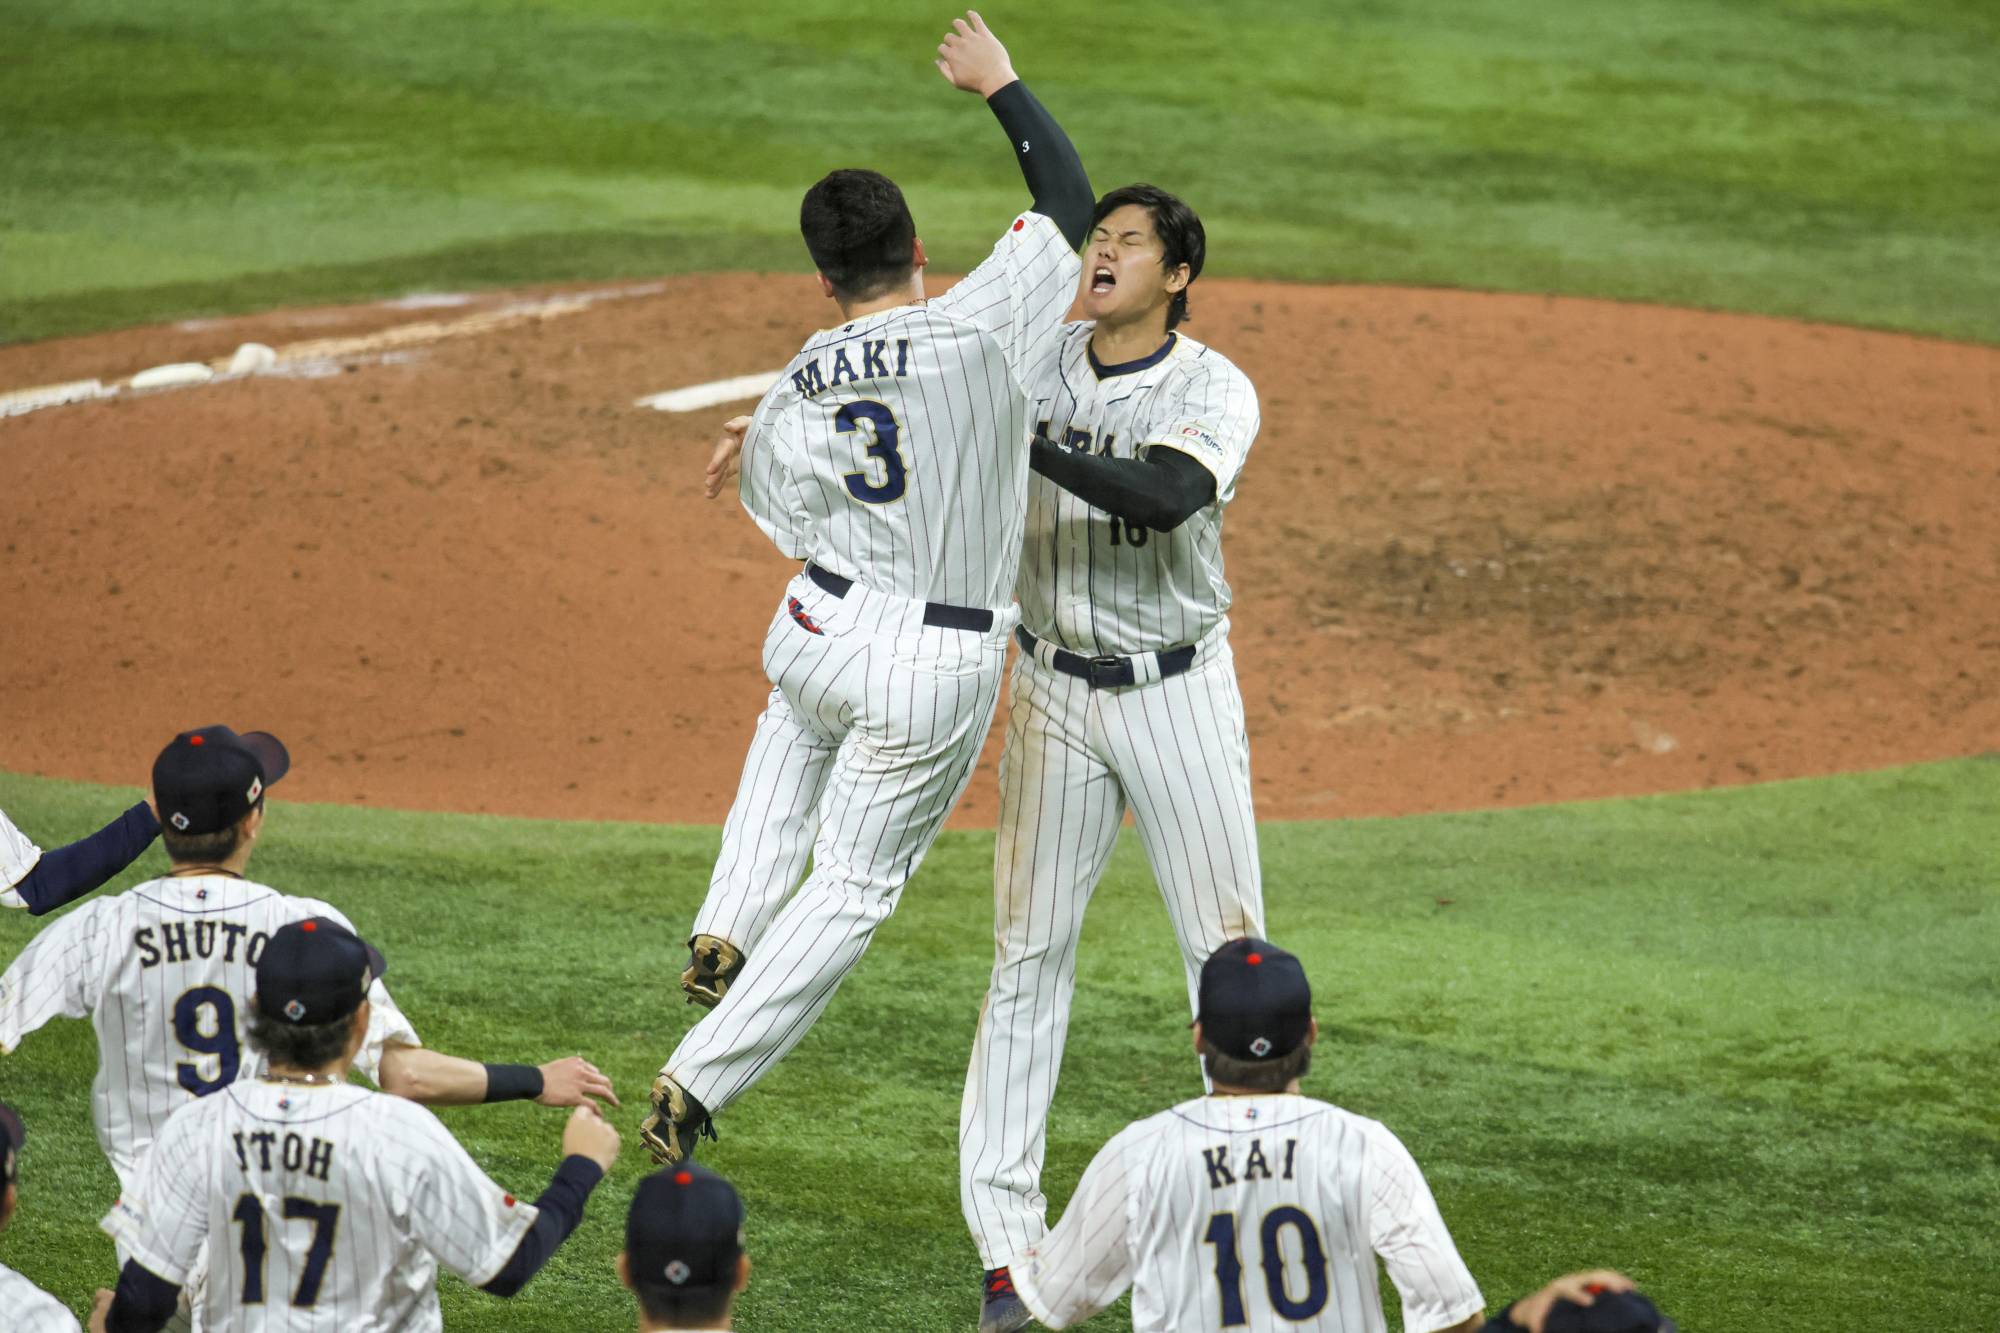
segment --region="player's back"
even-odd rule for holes
[[[1052,221],[1030,212],[1018,218],[987,260],[951,290],[934,300],[866,314],[810,338],[758,407],[745,456],[744,503],[783,550],[877,591],[915,600],[987,609],[1001,609],[1011,597],[1018,567],[1029,467],[1024,368],[1044,354],[1074,294],[1079,261]]]
[[[1442,1226],[1424,1225],[1436,1213],[1421,1175],[1395,1136],[1379,1123],[1304,1096],[1272,1095],[1198,1098],[1134,1125],[1121,1135],[1131,1207],[1134,1329],[1153,1330],[1314,1330],[1379,1333],[1386,1329],[1375,1260],[1382,1253],[1405,1300],[1406,1322],[1434,1284],[1477,1305],[1478,1293]],[[1438,1283],[1406,1285],[1414,1266],[1435,1268]]]
[[[431,1112],[411,1101],[347,1084],[311,1086],[260,1078],[246,1079],[185,1109],[166,1129],[159,1145],[162,1160],[148,1165],[139,1202],[120,1217],[120,1240],[151,1270],[175,1282],[205,1236],[210,1264],[202,1292],[203,1326],[213,1333],[372,1333],[376,1330],[434,1330],[442,1327],[435,1287],[440,1260],[476,1285],[491,1280],[533,1223],[537,1209],[506,1194],[484,1176]]]

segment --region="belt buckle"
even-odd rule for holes
[[[1132,684],[1136,677],[1127,659],[1117,655],[1100,655],[1087,659],[1087,679],[1092,689],[1121,687]]]

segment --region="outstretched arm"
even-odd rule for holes
[[[384,1048],[379,1070],[381,1090],[430,1106],[462,1105],[511,1100],[533,1100],[548,1106],[596,1105],[594,1097],[603,1097],[615,1106],[620,1104],[609,1081],[596,1066],[579,1056],[556,1060],[540,1066],[481,1063],[421,1047],[392,1042]]]
[[[43,854],[32,870],[14,888],[32,915],[43,915],[77,900],[121,872],[149,846],[160,830],[149,802],[139,802],[95,834]]]
[[[1053,220],[1073,249],[1084,243],[1095,199],[1080,158],[1061,127],[1014,73],[1007,51],[976,11],[968,11],[965,18],[957,19],[939,47],[938,69],[953,86],[983,96],[1012,143],[1033,200],[1033,210]]]

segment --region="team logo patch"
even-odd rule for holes
[[[1267,1038],[1261,1036],[1252,1040],[1248,1048],[1256,1058],[1262,1058],[1268,1055],[1273,1048],[1273,1043]]]
[[[670,1262],[665,1266],[664,1275],[670,1282],[677,1286],[685,1284],[692,1275],[692,1271],[686,1263],[677,1259]]]
[[[1180,427],[1178,434],[1185,439],[1202,445],[1205,449],[1218,454],[1222,452],[1221,444],[1207,431],[1198,426],[1190,424]]]
[[[296,999],[291,999],[284,1007],[284,1013],[290,1020],[296,1023],[304,1017],[307,1011],[305,1006]]]
[[[261,777],[253,776],[253,780],[247,792],[247,799],[253,803],[259,798],[263,791],[263,785]]]
[[[802,602],[796,597],[788,597],[787,607],[789,614],[798,624],[809,632],[818,635],[823,635],[824,632],[807,612]]]
[[[169,817],[169,822],[179,831],[186,831],[191,822],[183,812],[175,812]]]

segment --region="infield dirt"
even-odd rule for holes
[[[1519,804],[1818,774],[2000,749],[2000,349],[1769,320],[1567,299],[1204,280],[1188,331],[1232,356],[1260,387],[1265,419],[1225,531],[1259,815],[1291,820]],[[763,694],[757,648],[789,569],[732,501],[703,502],[699,480],[715,425],[737,407],[678,417],[632,406],[642,394],[779,366],[831,310],[806,276],[672,278],[575,313],[346,365],[326,378],[268,377],[55,408],[0,422],[0,768],[132,785],[173,730],[214,721],[276,730],[295,754],[286,798],[557,817],[720,822]],[[452,312],[380,304],[191,323],[0,349],[0,390],[226,355],[245,340],[279,344],[450,317]],[[991,824],[998,729],[957,823]]]

